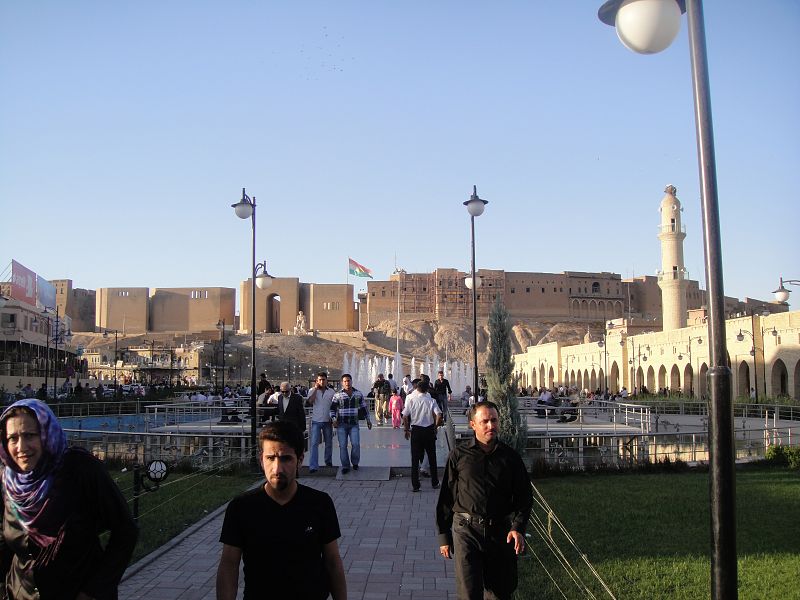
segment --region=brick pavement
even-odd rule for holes
[[[338,480],[332,477],[318,475],[299,479],[305,484],[330,494],[336,505],[342,533],[339,543],[347,580],[349,600],[410,600],[422,598],[455,598],[455,581],[452,561],[446,561],[438,555],[434,525],[434,506],[439,493],[429,488],[430,479],[423,479],[422,493],[412,493],[409,476],[394,476],[388,481],[370,481]],[[224,513],[222,509],[166,546],[163,554],[133,574],[138,565],[131,566],[120,587],[120,600],[206,600],[215,598],[214,582],[221,546],[218,540]]]

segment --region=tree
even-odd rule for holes
[[[520,416],[513,372],[514,368],[514,361],[511,349],[511,329],[508,312],[498,295],[489,316],[489,353],[487,363],[487,372],[488,398],[498,406],[500,430],[499,438],[522,455],[525,450],[527,435],[527,425],[525,420]]]

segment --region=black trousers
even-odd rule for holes
[[[517,586],[517,559],[513,545],[505,542],[511,525],[504,523],[490,526],[480,525],[455,515],[452,528],[454,557],[457,587],[457,599],[462,600],[509,600]]]
[[[436,429],[435,424],[427,427],[416,426],[412,426],[410,439],[412,467],[412,486],[415,490],[420,488],[420,479],[419,475],[420,463],[423,459],[423,454],[427,453],[430,466],[431,483],[435,488],[439,484],[436,453]]]

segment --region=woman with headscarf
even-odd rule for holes
[[[100,461],[82,448],[68,448],[65,434],[54,414],[44,402],[26,398],[13,404],[0,415],[0,460],[3,464],[2,481],[3,522],[0,531],[0,598],[19,600],[78,599],[116,599],[118,584],[130,559],[137,537],[137,529],[124,498]],[[99,535],[110,530],[107,542],[101,545]]]

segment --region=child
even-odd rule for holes
[[[401,413],[404,407],[402,398],[396,390],[389,399],[389,407],[392,417],[392,425],[394,429],[399,429],[401,425]]]

